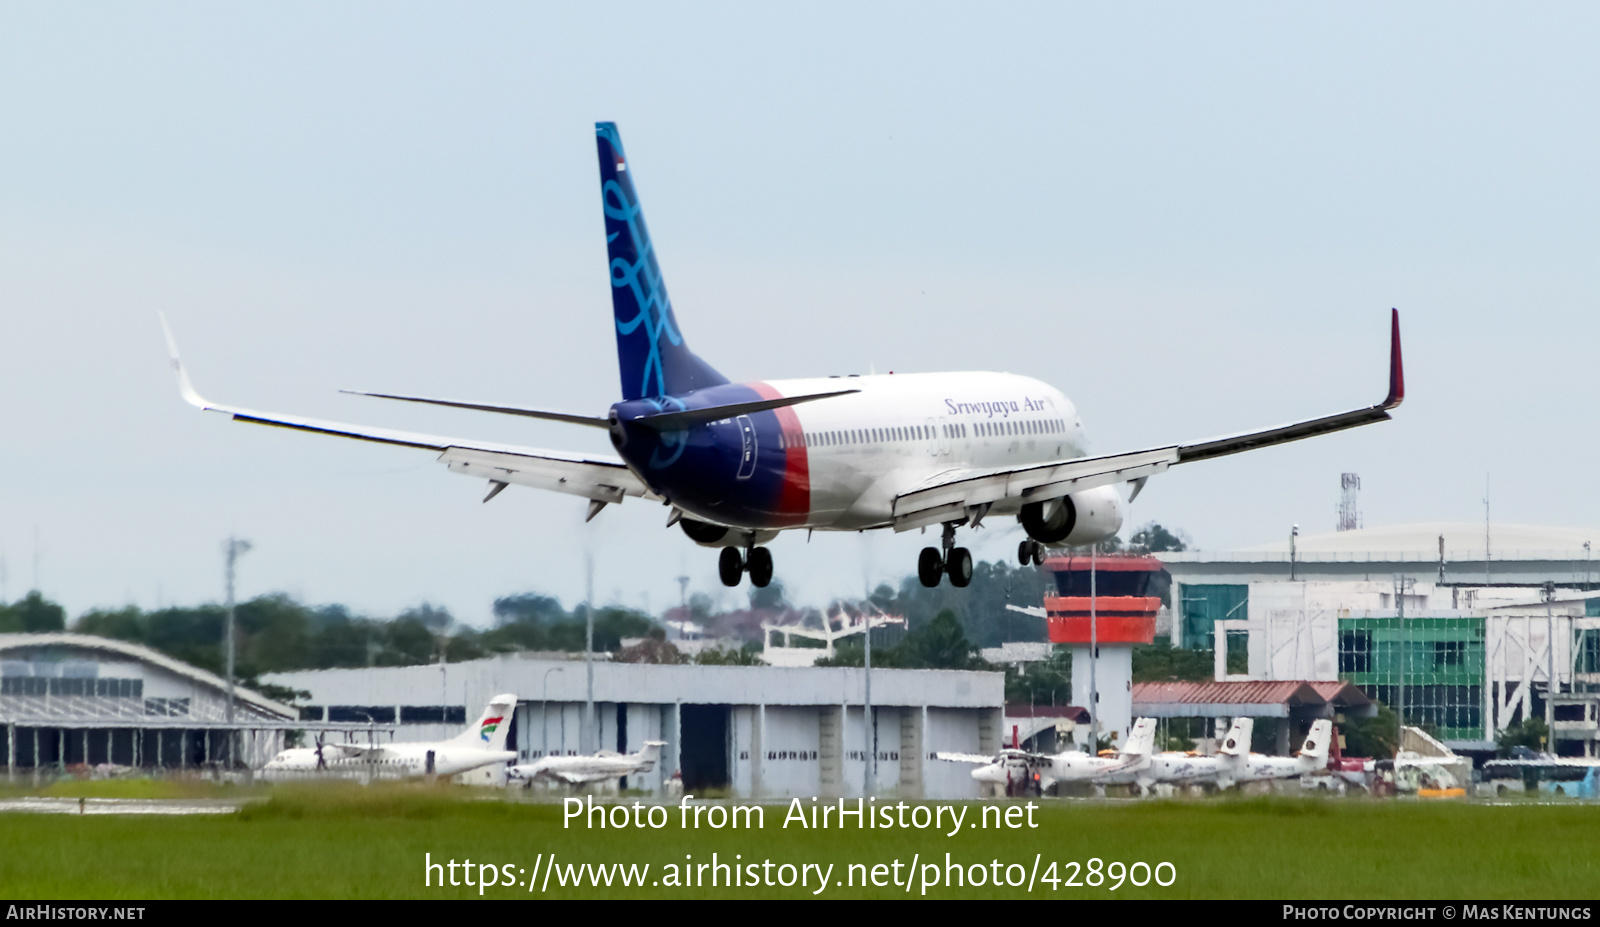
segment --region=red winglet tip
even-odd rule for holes
[[[1389,393],[1382,407],[1386,410],[1398,407],[1403,401],[1405,395],[1399,318],[1397,307],[1392,312],[1390,382]]]

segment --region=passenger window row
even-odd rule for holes
[[[823,447],[927,440],[933,438],[933,428],[929,426],[899,426],[893,427],[802,432],[785,431],[780,433],[779,449],[798,447]],[[1056,419],[1027,420],[1019,419],[977,423],[970,426],[965,423],[952,423],[939,426],[945,438],[1043,435],[1064,433],[1068,430],[1065,421]]]

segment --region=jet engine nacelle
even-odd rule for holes
[[[1099,542],[1115,535],[1122,526],[1124,501],[1115,486],[1103,486],[1040,502],[1028,503],[1021,508],[1018,518],[1030,538],[1052,547],[1077,546]]]
[[[769,543],[777,537],[778,532],[769,530],[743,530],[682,517],[678,523],[686,535],[697,544],[711,548],[734,547],[742,548]]]
[[[686,517],[679,520],[679,524],[685,534],[696,543],[702,546],[713,547],[721,547],[733,532],[730,527],[694,520]]]

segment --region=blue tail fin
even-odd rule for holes
[[[597,140],[623,398],[627,400],[677,394],[729,381],[690,351],[676,321],[628,167],[619,134],[614,123],[596,123]]]

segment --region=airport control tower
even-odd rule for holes
[[[1078,554],[1047,559],[1042,568],[1054,574],[1057,594],[1043,599],[1050,642],[1071,647],[1073,704],[1088,708],[1097,718],[1101,737],[1125,744],[1132,722],[1132,646],[1149,643],[1154,641],[1156,616],[1171,580],[1160,561],[1150,556],[1088,555]],[[1090,693],[1091,601],[1094,605],[1094,635],[1099,652],[1094,671],[1099,706],[1094,705]],[[1090,598],[1092,566],[1095,598]]]

